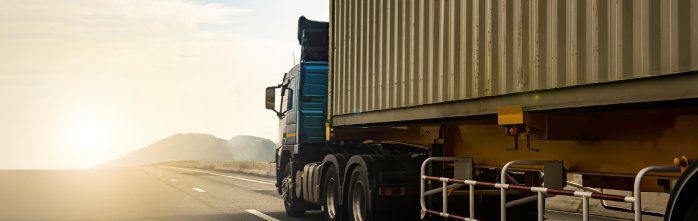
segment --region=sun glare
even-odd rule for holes
[[[104,133],[104,127],[100,123],[93,120],[88,121],[80,122],[76,125],[74,133],[76,143],[78,148],[83,151],[88,151],[95,150],[103,142],[105,134]]]
[[[108,143],[107,138],[108,140],[109,131],[107,130],[108,126],[105,121],[93,117],[81,116],[83,117],[75,121],[72,133],[74,149],[74,157],[83,164],[91,166],[101,162],[102,160],[103,151]]]

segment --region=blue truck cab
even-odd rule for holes
[[[279,144],[286,145],[293,145],[297,146],[301,144],[314,143],[321,143],[325,142],[325,127],[324,123],[326,118],[327,100],[327,61],[303,61],[295,66],[285,75],[283,83],[278,87],[281,90],[279,136]],[[294,152],[298,152],[298,148],[294,148]]]
[[[279,118],[279,146],[275,157],[276,167],[276,185],[278,193],[282,196],[286,213],[294,217],[301,216],[308,210],[316,210],[323,208],[324,220],[341,220],[343,211],[354,216],[353,220],[365,220],[366,214],[392,214],[386,211],[400,212],[400,216],[391,216],[391,219],[405,220],[397,217],[408,216],[417,217],[417,196],[407,189],[415,189],[419,175],[420,160],[427,154],[424,148],[396,143],[369,141],[360,138],[330,137],[328,110],[328,57],[329,23],[313,21],[301,17],[298,22],[298,40],[302,50],[299,63],[283,76],[282,84],[266,88],[266,108],[274,111]],[[344,127],[332,129],[350,130],[355,128]],[[406,209],[415,213],[402,211]]]
[[[290,188],[292,182],[284,179],[284,174],[302,170],[302,166],[307,162],[319,160],[327,153],[325,125],[327,117],[328,63],[327,49],[328,45],[328,23],[309,20],[304,17],[300,17],[298,23],[298,40],[302,50],[299,64],[290,69],[284,76],[281,84],[266,88],[266,108],[275,111],[279,119],[279,145],[276,156],[277,188],[278,192],[283,195],[284,188]],[[274,100],[280,92],[280,101]]]

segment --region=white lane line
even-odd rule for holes
[[[236,179],[252,182],[253,182],[270,185],[274,185],[274,183],[263,181],[251,179],[240,177],[227,175],[215,173],[204,171],[190,169],[184,168],[174,167],[170,167],[173,168],[184,170],[209,174],[219,176]]]
[[[162,176],[164,174],[157,174],[158,176]]]
[[[274,218],[270,216],[253,209],[247,209],[249,210],[245,210],[245,211],[254,215],[265,220],[266,221],[279,221],[279,220]]]
[[[173,182],[177,182],[177,180],[175,179],[168,179]]]
[[[194,190],[198,192],[207,192],[205,190],[198,188],[191,188]]]

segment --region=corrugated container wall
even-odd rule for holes
[[[333,116],[506,94],[660,75],[698,70],[698,0],[331,0],[330,36],[331,112]]]

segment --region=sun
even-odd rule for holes
[[[74,143],[77,149],[82,152],[83,155],[92,155],[104,145],[105,145],[105,140],[107,135],[106,130],[104,123],[96,119],[82,119],[75,123],[73,134]]]
[[[70,163],[81,168],[91,168],[100,164],[111,157],[108,155],[113,152],[114,147],[113,143],[115,140],[115,132],[119,131],[115,129],[116,123],[115,116],[103,111],[92,111],[82,110],[71,113],[72,117],[66,117],[62,124],[61,131],[64,149],[63,153],[66,160],[70,160]]]

